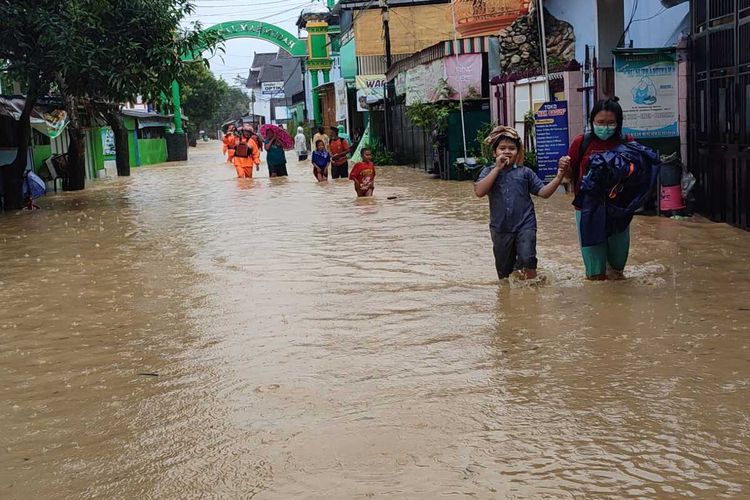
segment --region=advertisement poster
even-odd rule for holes
[[[103,128],[101,131],[101,138],[104,156],[112,156],[116,155],[116,151],[115,142],[114,132],[109,128]]]
[[[289,118],[288,108],[285,106],[275,106],[274,108],[274,112],[275,120],[288,120]]]
[[[386,83],[386,77],[383,73],[376,75],[356,75],[357,102],[357,111],[368,111],[373,104],[384,99],[384,91]]]
[[[569,146],[568,114],[567,101],[555,101],[542,104],[535,114],[535,127],[537,158],[538,169],[537,174],[542,181],[549,182],[557,175],[558,162],[561,157],[567,154]]]
[[[348,113],[348,109],[347,88],[345,79],[341,79],[336,81],[334,85],[335,87],[336,115],[336,121],[338,122],[347,120]]]
[[[482,54],[467,54],[456,57],[449,57],[445,59],[445,71],[448,85],[456,92],[451,97],[451,99],[459,100],[459,91],[462,98],[481,98]]]
[[[402,72],[397,75],[395,82],[395,90],[397,96],[405,95],[407,91],[406,90],[407,72]]]
[[[285,98],[284,89],[284,82],[261,82],[261,94],[265,96],[270,96],[274,98]]]
[[[425,77],[425,65],[419,65],[408,70],[406,74],[406,106],[410,106],[417,103],[421,103],[426,101],[425,85],[424,81]]]
[[[445,67],[442,59],[439,59],[425,65],[425,76],[424,80],[426,88],[426,99],[430,102],[435,102],[450,98],[450,92],[445,75]]]
[[[678,120],[677,73],[676,52],[672,49],[659,50],[645,49],[615,52],[615,89],[624,113],[624,133],[633,135],[637,139],[666,138],[679,136]]]

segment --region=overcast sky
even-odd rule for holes
[[[204,28],[223,22],[235,20],[256,20],[279,26],[294,35],[298,35],[295,23],[302,8],[320,0],[193,0],[197,11],[185,21],[200,21]],[[277,52],[278,47],[270,43],[255,39],[233,39],[224,43],[225,54],[220,53],[210,59],[210,68],[217,77],[223,77],[229,84],[234,84],[234,77],[239,74],[246,79],[254,52]]]

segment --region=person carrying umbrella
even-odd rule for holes
[[[283,143],[274,130],[269,130],[266,137],[265,146],[267,153],[266,161],[267,161],[269,173],[269,177],[275,177],[288,176],[286,165],[286,160]]]
[[[237,138],[237,143],[235,147],[233,162],[239,178],[253,178],[253,167],[258,171],[260,167],[260,150],[253,136],[253,129],[248,125],[243,126],[241,137]]]
[[[290,150],[294,149],[294,141],[290,135],[282,128],[276,125],[270,124],[263,124],[260,129],[260,135],[266,138],[265,145],[265,149],[268,153],[266,159],[268,165],[270,177],[287,176],[285,150]]]

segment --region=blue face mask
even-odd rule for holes
[[[600,139],[605,141],[611,138],[615,133],[617,127],[614,125],[594,125],[593,130],[594,128],[594,134]]]

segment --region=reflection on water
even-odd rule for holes
[[[120,497],[125,498],[353,498],[367,496],[430,498],[446,495],[504,498],[750,496],[748,339],[750,282],[744,256],[750,235],[719,224],[637,219],[628,281],[584,283],[568,197],[538,202],[540,263],[547,282],[536,287],[496,283],[488,233],[486,200],[474,199],[469,183],[438,182],[410,169],[380,168],[375,198],[357,200],[350,182],[315,183],[307,165],[290,164],[291,178],[238,180],[218,156],[218,145],[200,145],[188,164],[139,169],[132,178],[99,183],[89,190],[43,199],[44,210],[0,217],[0,392],[0,495],[4,498]]]

